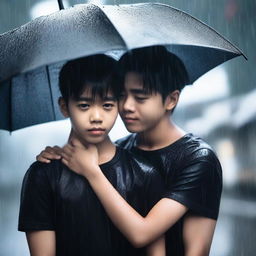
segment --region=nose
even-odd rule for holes
[[[101,111],[97,108],[93,108],[92,110],[91,108],[90,118],[90,122],[93,123],[102,123],[102,118]]]
[[[128,96],[126,97],[122,100],[121,101],[121,105],[122,109],[126,112],[133,112],[135,111],[134,100],[133,101],[132,97]]]

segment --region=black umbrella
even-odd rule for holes
[[[178,56],[184,63],[189,75],[190,83],[194,82],[197,78],[216,66],[243,53],[237,48],[210,27],[191,16],[181,11],[164,4],[144,3],[145,4],[121,5],[107,5],[83,4],[45,16],[36,19],[12,31],[0,35],[0,97],[1,101],[0,128],[11,131],[35,124],[62,119],[55,102],[58,95],[57,83],[59,70],[64,61],[84,56],[100,53],[106,53],[118,58],[126,51],[136,48],[154,45],[165,45],[168,50]]]

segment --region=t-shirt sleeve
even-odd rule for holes
[[[34,162],[28,170],[25,175],[23,181],[21,193],[20,210],[19,215],[19,219],[18,230],[21,231],[51,230],[55,230],[54,219],[54,212],[53,191],[49,181],[49,175],[48,177],[49,169],[51,164],[43,164],[38,162]]]
[[[199,149],[187,158],[184,161],[181,168],[176,170],[175,175],[167,179],[167,191],[164,195],[164,197],[170,198],[175,200],[188,207],[190,213],[214,219],[218,219],[220,200],[222,189],[222,172],[220,164],[214,152],[208,149]]]

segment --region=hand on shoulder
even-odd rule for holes
[[[50,163],[52,159],[53,160],[56,160],[61,159],[61,154],[63,150],[59,146],[55,146],[53,147],[47,146],[44,150],[40,152],[40,154],[36,156],[36,160],[43,163]]]

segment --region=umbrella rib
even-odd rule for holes
[[[50,66],[46,65],[46,70],[48,82],[50,94],[52,108],[53,110],[53,117],[55,121],[56,119],[56,115],[54,105],[53,99],[52,86],[50,76],[49,67]]]
[[[168,8],[174,9],[179,12],[183,13],[183,14],[188,16],[193,19],[197,22],[202,24],[202,25],[206,27],[210,30],[214,32],[224,40],[230,44],[233,48],[237,50],[239,54],[243,56],[246,60],[248,60],[247,56],[236,46],[232,43],[231,42],[231,41],[226,38],[213,28],[209,26],[204,22],[191,15],[184,11],[177,8],[172,7],[166,4],[158,3],[152,3],[152,5],[160,6],[164,6]]]
[[[100,5],[93,3],[91,4],[93,5],[101,10],[104,15],[106,18],[110,23],[112,25],[114,29],[118,34],[124,45],[126,49],[129,49],[125,41],[117,29],[111,21],[107,15],[104,11],[101,5],[99,4]]]

